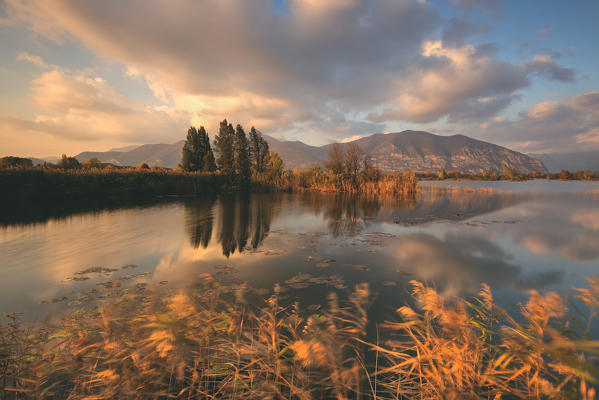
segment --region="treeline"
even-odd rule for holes
[[[502,172],[490,171],[479,174],[473,174],[457,171],[448,171],[441,169],[436,172],[431,171],[416,173],[417,177],[422,180],[441,180],[450,179],[495,181],[499,180],[522,181],[537,179],[562,180],[599,180],[599,172],[594,172],[590,170],[582,170],[571,172],[567,170],[563,170],[558,173],[544,173],[537,171],[530,173],[523,173],[514,168],[510,168],[506,164]]]

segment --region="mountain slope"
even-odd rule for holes
[[[109,162],[116,165],[129,166],[135,166],[142,162],[146,162],[152,166],[158,165],[166,167],[173,168],[177,166],[181,159],[182,149],[184,140],[171,144],[148,144],[136,147],[128,151],[87,152],[83,152],[75,156],[80,162],[84,162],[94,157],[103,162]]]
[[[470,138],[464,135],[442,136],[420,131],[404,131],[399,133],[377,134],[356,140],[355,143],[361,146],[363,150],[373,158],[377,167],[384,171],[393,171],[410,169],[416,171],[435,171],[443,168],[448,171],[458,171],[470,173],[480,173],[488,171],[502,172],[505,163],[510,167],[524,173],[530,173],[535,171],[546,172],[545,166],[538,160],[521,153],[513,151],[504,147]]]
[[[419,131],[405,131],[386,134],[374,134],[349,143],[357,143],[366,153],[372,157],[377,167],[386,172],[398,171],[410,169],[416,171],[436,171],[442,168],[448,171],[458,171],[470,173],[479,173],[487,171],[501,172],[505,164],[524,173],[530,173],[534,171],[547,172],[545,166],[539,160],[494,144],[477,140],[461,135],[441,136]],[[128,151],[85,152],[75,156],[81,163],[93,157],[119,165],[135,166],[142,162],[169,167],[176,167],[180,161],[182,148],[184,141],[180,141],[174,144],[152,144],[144,145]],[[331,145],[317,147],[308,145],[298,141],[281,141],[271,137],[265,136],[271,150],[279,154],[288,168],[306,168],[316,164],[321,164],[326,158]]]

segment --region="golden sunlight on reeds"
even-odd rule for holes
[[[316,311],[303,311],[276,286],[272,295],[257,306],[245,300],[250,294],[246,286],[225,287],[208,275],[204,275],[194,291],[165,294],[138,286],[115,290],[109,300],[97,307],[73,310],[58,322],[25,327],[14,314],[0,329],[0,381],[2,398],[137,399],[145,398],[218,399],[256,398],[309,399],[595,399],[598,380],[599,342],[590,339],[590,321],[599,311],[599,278],[589,279],[589,288],[576,289],[577,297],[569,309],[561,296],[553,292],[542,294],[533,291],[517,315],[512,316],[495,304],[490,288],[485,285],[475,299],[446,300],[431,288],[412,281],[414,303],[397,309],[397,321],[389,321],[378,327],[376,343],[369,341],[367,308],[374,298],[367,284],[358,284],[344,301],[333,292],[329,295],[327,308]]]

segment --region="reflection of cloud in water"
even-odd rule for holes
[[[599,202],[591,198],[582,196],[556,196],[549,199],[522,204],[527,213],[527,218],[531,223],[520,225],[517,230],[509,232],[514,236],[514,241],[519,242],[532,253],[539,254],[554,254],[570,260],[581,262],[590,262],[599,259]]]
[[[562,273],[554,271],[543,273],[531,279],[522,276],[522,267],[512,264],[512,257],[492,242],[481,237],[449,235],[443,241],[429,234],[414,234],[402,236],[397,243],[396,255],[400,268],[412,273],[415,279],[436,284],[441,292],[448,296],[469,295],[477,293],[482,283],[488,283],[493,287],[540,288],[549,284],[561,282]]]

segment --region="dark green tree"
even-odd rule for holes
[[[234,169],[235,173],[241,182],[247,182],[251,175],[251,165],[249,151],[249,145],[247,137],[241,125],[237,124],[235,132],[234,149]]]
[[[202,172],[213,172],[217,170],[215,159],[208,135],[204,128],[205,127],[200,127],[199,136],[200,134],[200,141],[202,145],[202,148],[204,152],[202,158]]]
[[[258,173],[262,173],[265,169],[268,161],[269,151],[269,147],[267,142],[259,131],[252,127],[249,134],[250,138],[250,154],[252,165],[254,169]]]
[[[182,160],[180,166],[183,170],[193,172],[197,171],[208,172],[212,172],[216,170],[216,165],[208,134],[203,126],[198,129],[191,127],[189,128],[185,144],[184,144],[182,152]]]
[[[198,130],[194,127],[190,127],[187,132],[187,136],[182,151],[182,158],[180,166],[183,170],[191,172],[200,171],[202,170],[203,157],[204,153],[202,148],[202,144]],[[202,126],[200,130],[204,129]]]
[[[217,164],[223,174],[233,175],[234,171],[234,152],[233,148],[235,132],[232,125],[227,123],[225,118],[220,124],[218,133],[215,138],[215,148],[217,155]]]

